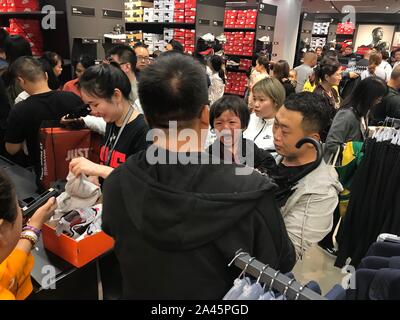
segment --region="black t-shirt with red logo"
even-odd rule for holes
[[[124,163],[128,157],[142,150],[146,149],[151,142],[146,142],[146,136],[149,130],[149,128],[142,114],[126,125],[112,152],[111,159],[109,165],[110,167],[115,168]],[[114,124],[107,124],[104,143],[100,151],[100,164],[106,164],[110,150],[112,150],[120,129]]]

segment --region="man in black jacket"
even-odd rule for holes
[[[103,230],[115,239],[115,252],[120,264],[123,282],[123,299],[221,299],[231,287],[240,270],[234,267],[230,269],[226,266],[240,248],[246,251],[259,260],[283,272],[291,271],[295,263],[295,253],[273,194],[274,185],[264,176],[252,170],[241,170],[243,166],[232,164],[221,164],[219,160],[204,152],[204,144],[209,125],[208,97],[206,75],[201,65],[190,57],[179,54],[171,54],[160,58],[156,63],[143,70],[139,87],[139,95],[147,121],[157,137],[152,147],[131,157],[110,175],[104,185]]]
[[[387,117],[400,119],[400,96],[399,92],[400,88],[400,65],[399,65],[392,70],[391,78],[387,84],[388,86],[388,90],[387,94],[383,97],[382,102],[376,106],[373,115],[373,124],[379,124],[384,121]]]

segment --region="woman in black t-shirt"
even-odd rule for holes
[[[129,101],[129,95],[131,91],[131,86],[128,78],[116,65],[99,65],[88,68],[80,79],[79,84],[83,101],[91,107],[92,114],[103,118],[107,123],[105,140],[100,152],[100,164],[94,163],[84,158],[73,159],[70,164],[70,171],[77,176],[81,174],[106,179],[113,170],[126,161],[128,157],[146,148],[147,144],[146,139],[148,128],[143,115],[136,111]]]

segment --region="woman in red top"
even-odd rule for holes
[[[77,61],[75,61],[73,66],[75,71],[76,78],[68,82],[64,85],[63,91],[67,91],[72,92],[81,97],[81,93],[78,87],[78,83],[81,76],[82,76],[86,69],[90,67],[95,65],[95,60],[85,55],[81,55]]]

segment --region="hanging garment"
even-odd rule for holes
[[[351,257],[351,263],[354,267],[358,265],[367,252],[371,244],[374,243],[379,234],[383,233],[400,234],[400,186],[398,182],[400,178],[400,146],[393,144],[389,141],[379,142],[374,138],[368,139],[365,145],[365,155],[358,168],[353,180],[350,200],[347,212],[339,229],[337,237],[339,247],[339,251],[335,266],[341,267],[345,265],[347,258]]]
[[[238,278],[234,280],[234,284],[233,286],[223,298],[223,300],[237,300],[238,297],[242,294],[244,286],[250,284],[250,278],[246,277],[241,279]]]
[[[365,257],[370,256],[376,256],[385,257],[400,256],[400,245],[396,243],[384,242],[374,242],[370,247]]]
[[[276,297],[274,292],[273,291],[269,291],[260,296],[258,300],[276,300]]]
[[[400,256],[392,257],[391,257],[390,257],[368,256],[363,259],[359,265],[359,268],[364,269],[370,269],[377,270],[385,268],[398,269],[400,269]]]
[[[247,284],[243,287],[243,291],[241,295],[236,299],[238,300],[256,300],[264,293],[264,289],[263,288],[259,282],[258,282],[251,284]]]

